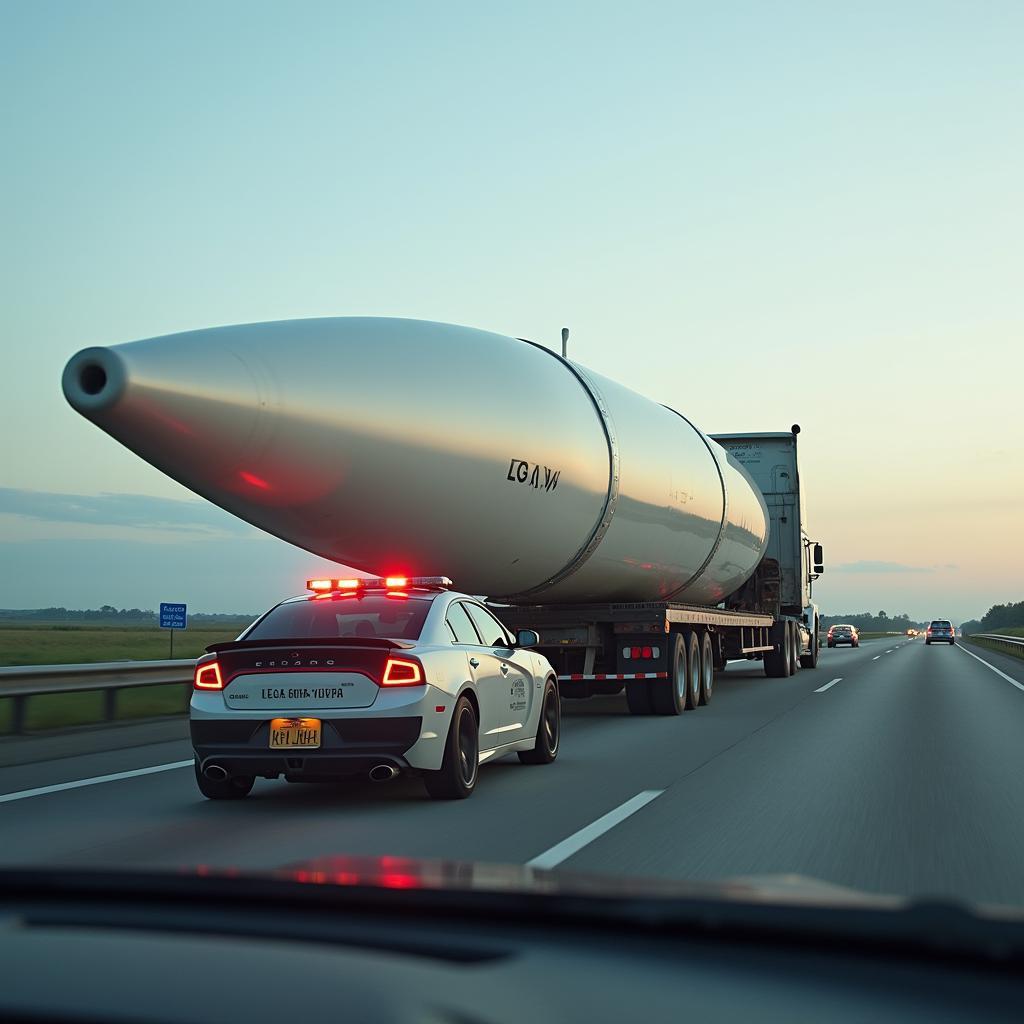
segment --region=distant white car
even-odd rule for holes
[[[560,735],[560,708],[557,678],[547,658],[529,648],[540,640],[531,629],[513,636],[491,612],[471,596],[450,591],[451,581],[443,577],[308,580],[309,593],[283,601],[260,618],[235,641],[211,645],[196,664],[190,722],[198,788],[209,799],[238,799],[250,793],[256,777],[313,783],[360,773],[380,782],[404,773],[421,775],[430,794],[438,798],[464,798],[474,792],[480,764],[514,751],[527,764],[547,764],[557,757]]]

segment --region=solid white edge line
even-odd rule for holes
[[[662,794],[664,790],[645,790],[624,803],[568,837],[546,851],[526,862],[527,867],[548,869],[555,867],[604,834]]]
[[[813,692],[818,693],[824,692],[839,682],[844,677],[839,677],[832,680],[828,683],[821,687],[817,689]]]
[[[64,783],[61,783],[13,793],[0,794],[0,803],[11,802],[69,790],[158,773],[194,765],[193,758],[186,761],[176,762]]]
[[[988,668],[1020,690],[1024,691],[1024,684],[1014,679],[1010,676],[965,648],[960,643],[954,646],[956,646],[964,653],[976,659]]]

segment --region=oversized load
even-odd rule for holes
[[[762,560],[769,535],[766,503],[740,462],[681,415],[533,343],[465,327],[405,319],[329,318],[219,327],[78,352],[67,364],[62,383],[69,404],[138,455],[198,494],[276,537],[361,571],[453,576],[461,590],[519,604],[670,600],[713,606],[740,588]]]

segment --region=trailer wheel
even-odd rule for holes
[[[772,678],[785,678],[792,674],[790,662],[791,644],[788,626],[788,622],[777,623],[770,634],[771,640],[775,646],[772,651],[765,653],[763,661],[765,676]]]
[[[654,681],[649,682],[644,680],[632,680],[626,682],[625,689],[628,709],[632,715],[652,715],[653,709],[650,688]]]
[[[704,631],[701,646],[700,669],[701,682],[700,689],[700,705],[707,705],[711,700],[713,694],[715,670],[713,648],[710,633]]]
[[[669,640],[670,650],[668,678],[653,680],[649,683],[652,706],[654,713],[660,715],[679,715],[686,709],[690,683],[688,646],[682,633],[672,633]]]
[[[801,666],[800,657],[800,639],[799,628],[795,622],[788,622],[787,625],[789,632],[791,646],[790,665],[790,674],[795,675],[797,671]]]
[[[700,639],[696,631],[688,631],[686,637],[687,658],[688,666],[687,673],[688,677],[685,704],[686,710],[694,710],[701,705],[702,680],[701,649]]]

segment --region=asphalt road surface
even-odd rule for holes
[[[1024,905],[1024,662],[980,649],[896,638],[822,652],[818,667],[785,680],[765,679],[759,665],[734,664],[718,677],[712,705],[678,718],[631,718],[622,697],[565,703],[561,753],[552,766],[522,766],[514,757],[483,767],[475,796],[465,802],[434,802],[412,778],[377,785],[361,780],[328,788],[259,780],[247,801],[206,802],[195,787],[187,741],[72,757],[0,770],[0,863],[20,865],[282,867],[329,855],[392,855],[522,864],[569,870],[704,880],[794,873],[869,891]],[[90,780],[149,768],[160,770],[96,783]]]

